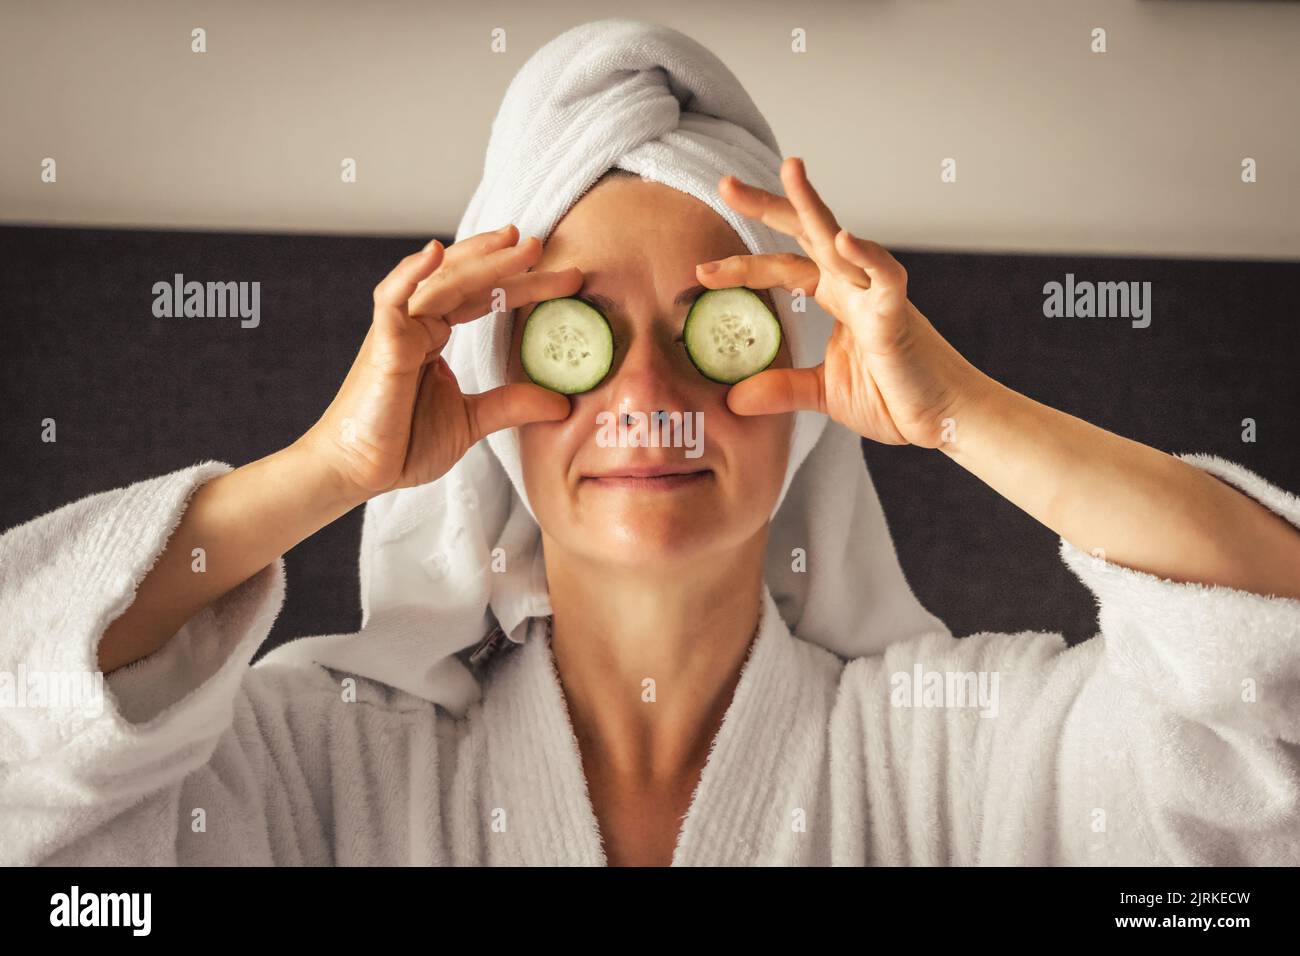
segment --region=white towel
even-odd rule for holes
[[[544,240],[571,206],[612,166],[676,188],[708,204],[729,223],[752,253],[801,252],[794,240],[735,213],[717,194],[718,181],[726,173],[779,194],[781,151],[767,123],[737,78],[706,48],[672,28],[624,19],[606,19],[571,28],[535,52],[511,82],[493,124],[482,179],[457,230],[456,241],[511,223]],[[360,558],[363,622],[360,638],[340,635],[301,639],[276,649],[268,659],[313,661],[388,683],[460,714],[480,695],[478,683],[456,654],[477,643],[496,622],[513,641],[525,640],[527,621],[550,613],[539,531],[523,484],[517,431],[493,433],[437,482],[381,495],[367,504]],[[946,629],[915,598],[902,573],[855,434],[813,412],[797,414],[791,455],[772,525],[764,578],[793,634],[850,658],[876,652],[896,641]],[[504,385],[514,312],[490,315],[455,329],[445,355],[466,393]],[[773,290],[795,367],[818,364],[834,322],[809,298],[806,313],[792,318],[789,294]],[[496,548],[506,564],[503,574],[490,570]],[[795,548],[806,554],[806,570],[795,570]]]

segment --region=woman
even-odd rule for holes
[[[291,447],[238,469],[211,462],[71,504],[0,538],[4,670],[108,673],[103,714],[65,705],[3,712],[0,849],[4,863],[546,864],[1299,863],[1300,502],[1242,468],[1203,456],[1181,460],[1118,437],[1006,389],[963,360],[907,298],[905,272],[883,248],[842,231],[796,159],[781,161],[770,131],[725,66],[680,33],[625,20],[571,29],[534,56],[511,85],[494,129],[485,176],[454,242],[406,256],[376,288],[373,320],[348,377],[324,415]],[[1099,598],[1101,635],[1070,650],[1059,636],[982,634],[956,641],[915,600],[902,577],[859,456],[858,438],[938,449],[1062,536],[1062,556]],[[248,668],[283,599],[283,552],[360,503],[368,502],[361,568],[365,618],[360,634],[296,640]],[[785,341],[771,368],[728,388],[700,376],[678,341],[687,308],[704,288],[759,289],[784,323]],[[595,389],[570,398],[531,383],[519,363],[521,329],[536,302],[580,295],[606,312],[616,336],[615,365]],[[697,458],[672,448],[608,447],[596,439],[600,411],[701,412],[707,437]]]

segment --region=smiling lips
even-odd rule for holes
[[[626,467],[598,475],[584,475],[582,480],[597,487],[645,490],[670,490],[696,484],[712,476],[711,469],[684,470],[679,466],[664,465],[660,466]]]

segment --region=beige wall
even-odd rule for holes
[[[1300,258],[1300,4],[1133,0],[991,0],[987,2],[786,0],[663,0],[653,5],[616,0],[411,2],[93,2],[0,0],[0,219],[8,222],[426,235],[453,231],[479,175],[491,119],[510,76],[536,47],[571,24],[608,15],[654,16],[710,45],[746,84],[789,154],[800,154],[845,226],[899,247]],[[359,183],[342,185],[338,165],[348,155],[359,160]],[[190,29],[206,28],[209,53],[190,53]],[[492,54],[488,34],[496,26],[507,30],[508,51]],[[1109,53],[1090,53],[1090,30],[1107,29]],[[940,183],[940,161],[957,158],[958,182]],[[790,53],[790,30],[807,30],[808,53]],[[1240,161],[1257,159],[1259,182],[1240,182]],[[42,158],[56,158],[58,183],[40,182]]]

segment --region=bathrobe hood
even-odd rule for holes
[[[802,252],[793,240],[733,211],[716,191],[726,173],[781,195],[781,152],[773,132],[737,78],[716,56],[694,40],[663,25],[609,18],[568,29],[533,54],[510,83],[491,131],[482,177],[457,229],[456,241],[512,223],[544,241],[569,208],[613,166],[675,188],[705,203],[728,222],[752,253]],[[462,714],[481,694],[464,653],[496,626],[515,643],[525,641],[530,620],[551,613],[538,526],[524,486],[517,429],[492,433],[437,482],[380,495],[366,505],[360,561],[363,625],[359,634],[301,639],[273,651],[277,658],[313,661],[389,684]],[[895,641],[946,629],[918,603],[903,575],[855,434],[815,412],[797,412],[783,488],[772,519],[764,581],[792,634],[849,658],[874,653]],[[514,310],[456,326],[444,353],[464,392],[480,392],[505,384]],[[795,367],[819,364],[834,321],[809,298],[804,312],[794,317],[788,292],[772,290]]]

